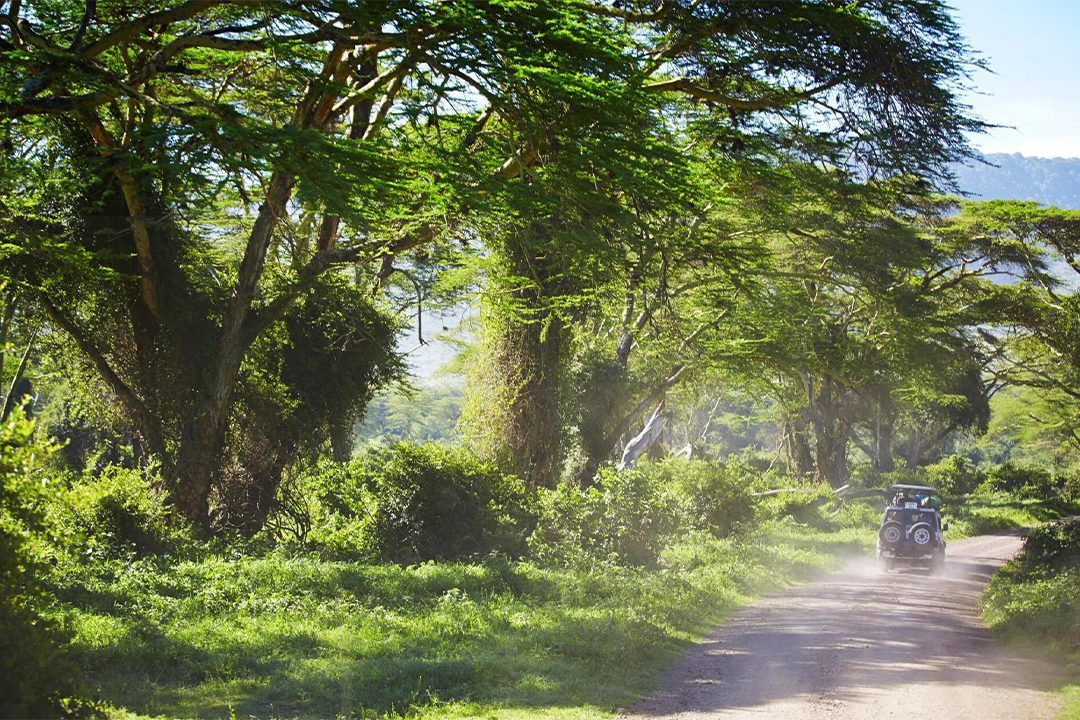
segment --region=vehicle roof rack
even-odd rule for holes
[[[889,492],[914,491],[920,491],[927,492],[931,494],[937,494],[937,490],[931,487],[918,485],[894,484],[889,487]]]

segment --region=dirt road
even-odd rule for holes
[[[959,720],[1040,720],[1052,718],[1058,709],[1054,696],[1044,690],[1055,682],[1055,668],[1002,647],[978,621],[977,600],[990,575],[1021,547],[1016,535],[980,536],[948,545],[948,564],[943,576],[928,576],[912,570],[883,574],[870,559],[854,563],[844,571],[747,606],[681,660],[668,677],[661,692],[635,706],[625,717],[694,720],[709,718],[880,720],[891,718]]]

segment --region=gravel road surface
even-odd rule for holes
[[[679,661],[655,696],[636,705],[623,717],[692,720],[711,718],[878,720],[893,718],[956,720],[1046,720],[1059,710],[1054,695],[1046,690],[1061,678],[1053,666],[1001,646],[978,621],[977,600],[992,573],[1021,548],[1021,540],[1015,533],[978,537],[949,544],[945,574],[933,577],[911,569],[884,574],[871,559],[857,561],[841,572],[747,606]]]

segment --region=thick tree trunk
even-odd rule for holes
[[[558,479],[562,460],[562,416],[560,408],[564,385],[566,327],[562,319],[550,309],[550,298],[560,292],[552,278],[551,259],[539,255],[535,248],[544,246],[547,238],[545,226],[538,221],[505,249],[508,275],[533,280],[511,292],[512,310],[495,309],[486,329],[489,334],[489,355],[484,376],[473,378],[471,392],[480,400],[475,405],[472,438],[480,450],[497,458],[503,467],[534,486],[552,487]]]
[[[196,527],[206,532],[211,531],[209,500],[224,459],[225,423],[211,410],[205,408],[185,424],[180,444],[172,470],[173,503],[178,512]]]
[[[923,446],[923,439],[921,431],[917,426],[912,429],[912,439],[907,453],[906,464],[907,469],[912,470],[916,469],[922,456]]]
[[[848,481],[849,477],[847,459],[848,441],[846,437],[827,432],[817,437],[816,458],[819,478],[834,487],[839,487]]]
[[[892,447],[894,428],[894,419],[891,413],[886,410],[879,409],[875,422],[875,438],[873,462],[874,470],[880,472],[891,472],[895,469]]]
[[[354,428],[351,421],[336,421],[331,423],[330,428],[330,437],[332,458],[334,462],[343,463],[349,461],[352,456],[354,448]]]
[[[847,459],[848,441],[848,428],[842,415],[839,392],[832,377],[825,374],[820,380],[819,387],[815,393],[813,377],[807,377],[807,390],[816,444],[815,455],[818,478],[837,488],[847,482],[849,476]]]
[[[799,476],[808,476],[814,473],[814,466],[813,451],[811,445],[811,432],[809,419],[803,414],[786,416],[785,421],[785,433],[789,466],[792,473]]]
[[[499,381],[511,396],[506,398],[507,403],[500,432],[502,442],[501,455],[505,458],[510,470],[534,486],[552,487],[557,481],[562,459],[562,424],[559,406],[563,360],[563,323],[556,317],[541,312],[536,320],[523,324],[511,321],[504,326],[494,358]]]

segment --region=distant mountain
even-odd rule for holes
[[[1010,154],[997,153],[985,155],[985,160],[991,164],[975,163],[955,167],[959,188],[977,200],[1033,200],[1048,205],[1072,209],[1080,209],[1080,158],[1048,158],[1028,157],[1018,153]]]

